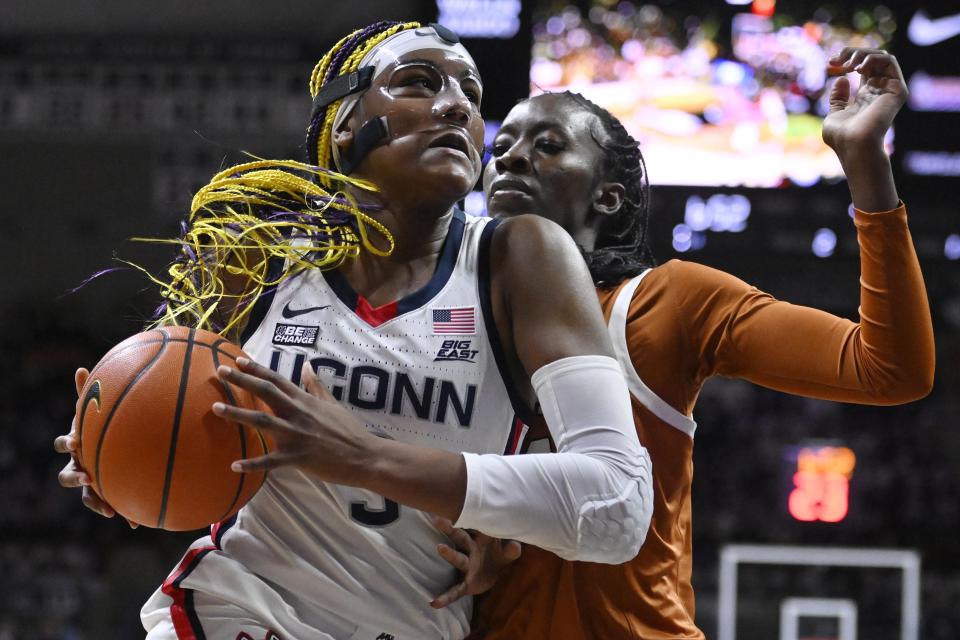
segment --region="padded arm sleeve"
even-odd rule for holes
[[[626,384],[620,366],[614,359],[602,356],[577,356],[554,361],[535,372],[531,379],[559,453],[510,456],[463,454],[467,468],[467,488],[464,507],[455,526],[475,529],[492,536],[519,540],[544,548],[565,559],[617,564],[630,560],[637,554],[649,527],[653,504],[650,456],[638,441]]]

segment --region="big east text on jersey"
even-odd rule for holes
[[[333,357],[310,357],[310,366],[327,385],[335,399],[365,410],[382,411],[395,415],[407,415],[441,424],[445,424],[449,415],[459,427],[469,428],[474,414],[477,386],[473,384],[467,384],[463,396],[454,381],[398,371],[392,371],[373,365],[349,366]],[[290,371],[290,378],[295,384],[300,385],[301,369],[307,357],[304,353],[294,354],[275,349],[271,354],[270,367],[274,372]],[[292,370],[286,368],[292,360]]]

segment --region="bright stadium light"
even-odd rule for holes
[[[824,258],[831,256],[834,252],[837,241],[836,233],[827,228],[821,228],[815,234],[811,247],[814,254],[819,257]]]
[[[944,245],[944,254],[947,259],[952,260],[956,260],[960,259],[960,235],[956,234],[951,234],[947,236]]]
[[[513,37],[519,32],[520,24],[521,0],[437,0],[437,7],[439,12],[438,23],[452,30],[460,36],[472,38],[494,38],[505,39]]]
[[[693,230],[686,224],[680,223],[673,228],[673,232],[672,245],[675,250],[679,252],[686,252],[690,250],[692,245]]]

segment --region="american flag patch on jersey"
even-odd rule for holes
[[[439,335],[447,334],[470,335],[476,334],[475,307],[465,307],[438,309],[434,309],[432,313],[433,335]]]

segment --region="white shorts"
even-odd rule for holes
[[[147,633],[146,640],[404,640],[384,630],[361,625],[332,614],[328,621],[313,620],[308,624],[301,620],[296,611],[273,586],[223,555],[208,537],[192,544],[178,566],[148,600],[141,611],[141,621]]]
[[[268,627],[238,606],[223,602],[201,593],[193,593],[190,607],[181,615],[173,608],[167,607],[166,612],[159,610],[143,616],[144,625],[151,624],[146,637],[148,640],[290,640],[299,637],[316,637],[326,640],[333,637],[325,634],[316,635],[316,631],[310,631],[311,636],[295,636],[284,630],[280,632]]]

